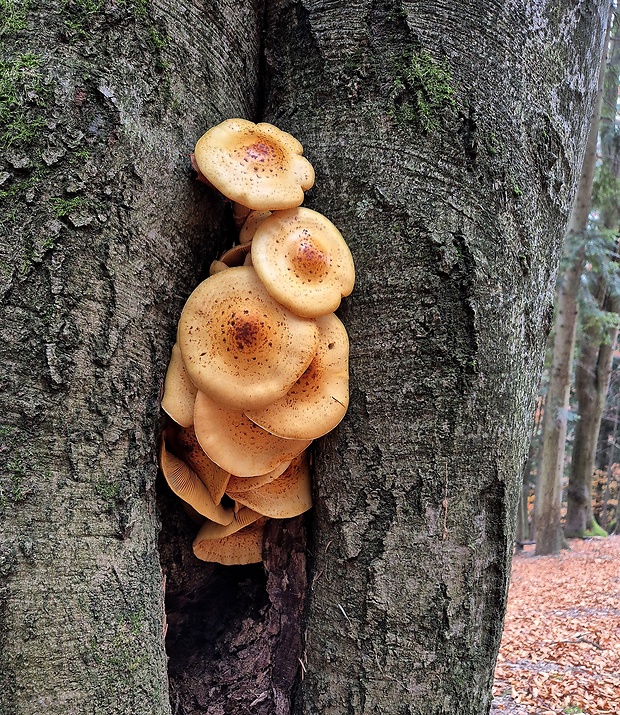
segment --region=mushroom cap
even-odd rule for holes
[[[267,520],[263,518],[259,518],[240,530],[236,531],[228,536],[217,538],[205,538],[201,537],[204,527],[198,534],[193,543],[193,550],[196,557],[204,561],[215,562],[225,565],[243,565],[262,562],[262,549],[264,530],[264,526]]]
[[[163,410],[177,423],[185,427],[191,426],[193,422],[194,402],[197,389],[188,376],[178,343],[174,343],[172,350],[170,362],[166,374],[164,385],[164,392],[161,404]]]
[[[349,384],[348,367],[349,343],[347,331],[341,322],[333,313],[316,319],[319,330],[319,337],[317,353],[307,369],[284,397],[260,410],[245,410],[246,416],[268,432],[286,439],[315,439],[332,430],[342,419],[347,411],[349,400]]]
[[[196,400],[194,426],[197,438],[202,448],[214,462],[232,475],[244,477],[260,476],[276,469],[282,462],[293,459],[309,446],[312,440],[295,440],[283,439],[269,433],[252,422],[240,411],[227,408],[217,404],[203,393],[199,392]]]
[[[272,215],[272,211],[252,211],[247,217],[239,233],[239,243],[243,245],[250,243],[257,229],[265,219]]]
[[[303,207],[274,213],[260,224],[254,235],[251,252],[254,269],[272,297],[295,314],[305,317],[315,317],[328,314],[338,309],[342,296],[348,296],[354,288],[355,272],[352,256],[349,249],[337,228],[325,217],[319,213]]]
[[[303,147],[294,137],[270,124],[264,123],[255,124],[244,119],[229,119],[207,131],[198,141],[195,148],[195,160],[202,174],[226,197],[251,209],[262,210],[282,209],[298,206],[303,202],[305,190],[311,188],[314,182],[314,171],[310,163],[302,155]]]
[[[179,429],[172,439],[173,449],[196,474],[207,488],[211,497],[216,505],[220,504],[222,498],[226,490],[231,475],[214,463],[202,449],[196,437],[193,427]]]
[[[210,521],[204,523],[197,535],[196,540],[204,540],[219,539],[227,537],[248,526],[258,520],[263,516],[257,512],[245,506],[243,506],[239,511],[235,513],[231,522],[224,525]]]
[[[244,492],[228,492],[231,498],[255,511],[272,518],[288,518],[299,515],[312,507],[311,481],[309,464],[306,451],[294,460],[284,474],[272,482],[256,489]]]
[[[226,509],[220,505],[216,505],[210,495],[208,490],[193,470],[183,461],[167,450],[166,442],[170,437],[165,430],[162,435],[160,447],[160,465],[165,478],[173,492],[183,500],[188,503],[199,513],[218,524],[230,524],[234,518],[233,509]]]
[[[235,409],[259,409],[282,397],[304,372],[315,354],[318,335],[317,322],[295,316],[271,298],[265,290],[252,267],[243,266],[228,269],[210,277],[201,283],[190,296],[182,312],[179,323],[179,344],[187,372],[192,382],[203,392],[220,404]]]
[[[252,490],[269,483],[281,476],[292,462],[287,460],[271,472],[263,475],[251,477],[239,477],[232,475],[226,488],[238,493]]]

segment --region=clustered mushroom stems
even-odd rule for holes
[[[290,518],[312,507],[310,470],[307,450],[312,441],[333,429],[343,418],[348,405],[348,332],[334,313],[343,297],[351,293],[354,283],[354,266],[350,251],[336,227],[322,214],[303,207],[304,192],[314,185],[314,171],[297,139],[269,124],[230,118],[206,132],[199,140],[191,159],[199,178],[231,200],[240,242],[211,264],[210,276],[195,288],[183,308],[165,380],[162,408],[170,418],[161,437],[160,466],[172,491],[181,498],[188,515],[201,527],[192,545],[197,558],[228,565],[261,562],[264,526],[267,519]]]

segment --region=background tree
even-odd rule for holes
[[[575,389],[577,420],[574,437],[567,492],[567,511],[564,532],[567,537],[581,537],[587,532],[600,531],[593,517],[591,486],[594,472],[597,442],[607,393],[618,329],[619,292],[617,262],[617,235],[619,212],[620,147],[616,127],[618,81],[620,73],[620,33],[617,13],[613,18],[613,25],[600,122],[598,160],[588,226],[581,240],[585,246],[586,259],[579,299],[579,336],[575,372]]]
[[[586,256],[586,230],[591,207],[591,201],[597,154],[598,131],[604,92],[605,64],[603,60],[599,70],[597,96],[590,122],[588,138],[576,197],[566,235],[565,243],[574,247],[558,282],[555,310],[553,349],[543,422],[543,441],[535,517],[536,521],[536,554],[541,555],[558,553],[561,547],[562,535],[560,523],[561,499],[561,481],[563,473],[572,361],[576,333],[578,297]],[[612,8],[610,4],[604,48],[605,57],[611,31]]]
[[[312,520],[303,682],[296,681],[299,620],[306,551],[288,541],[302,519],[270,535],[266,548],[267,572],[196,565],[188,554],[189,527],[165,492],[162,496],[172,704],[175,712],[287,712],[294,682],[299,685],[293,710],[306,713],[378,712],[477,715],[486,710],[505,603],[519,483],[544,345],[556,262],[592,107],[608,4],[558,0],[548,3],[363,2],[356,5],[306,2],[228,3],[35,2],[3,4],[2,48],[3,186],[2,500],[0,677],[1,713],[169,713],[163,634],[163,581],[156,553],[155,466],[159,392],[181,305],[214,253],[232,237],[227,206],[191,180],[186,155],[206,127],[234,115],[270,120],[302,139],[318,180],[307,202],[333,219],[350,243],[358,271],[358,287],[341,311],[351,337],[351,408],[340,429],[316,445],[315,464],[317,506]],[[187,624],[200,624],[184,642]]]

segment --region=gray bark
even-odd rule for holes
[[[605,62],[600,63],[597,96],[591,117],[588,138],[579,183],[578,191],[567,230],[566,243],[574,242],[578,247],[558,283],[554,329],[553,353],[543,427],[544,438],[539,479],[541,483],[538,491],[540,502],[536,509],[536,555],[558,554],[562,546],[561,519],[561,482],[563,473],[572,362],[577,322],[578,294],[585,261],[585,232],[590,211],[595,167],[599,125],[604,94]],[[606,52],[611,29],[611,9],[610,5],[604,46]]]
[[[307,625],[306,670],[299,708],[303,713],[484,713],[488,707],[488,691],[502,623],[520,479],[551,302],[550,282],[592,110],[608,6],[578,3],[526,4],[418,2],[337,4],[276,2],[268,12],[268,68],[272,74],[266,117],[301,137],[319,178],[308,202],[335,221],[351,245],[358,269],[357,289],[341,311],[351,336],[352,400],[348,419],[317,448],[317,505],[314,518],[313,574]],[[405,76],[413,53],[425,52],[451,73],[458,100],[454,111],[441,111],[437,130],[426,132],[402,110],[404,102],[416,107],[415,87],[403,96],[393,91],[397,78]],[[587,67],[587,87],[574,76],[565,82],[564,66]],[[589,103],[579,117],[574,113],[586,95]]]
[[[204,129],[228,115],[267,119],[296,134],[317,170],[317,184],[306,202],[336,222],[352,248],[358,271],[357,289],[340,311],[351,334],[351,407],[344,424],[316,446],[316,507],[313,518],[304,677],[294,709],[306,713],[407,713],[477,715],[486,711],[506,597],[519,483],[551,302],[553,277],[593,100],[606,11],[604,2],[461,3],[433,2],[331,4],[277,1],[267,3],[265,47],[267,87],[259,93],[259,9],[245,3],[144,4],[110,3],[95,13],[38,4],[22,29],[12,29],[1,52],[39,55],[46,104],[32,100],[32,78],[24,71],[21,84],[30,120],[43,119],[39,134],[12,146],[4,168],[14,186],[4,235],[2,495],[0,682],[2,715],[89,713],[167,713],[161,573],[157,559],[154,493],[158,395],[182,302],[227,236],[220,232],[225,207],[210,192],[191,183],[185,156]],[[286,713],[295,672],[294,641],[278,655],[276,638],[262,651],[262,636],[283,631],[289,614],[299,614],[304,559],[293,546],[283,555],[288,534],[303,534],[299,524],[286,527],[267,550],[267,577],[257,569],[224,571],[189,563],[189,528],[163,489],[160,503],[172,540],[161,539],[169,606],[173,708],[180,713]],[[179,635],[187,624],[200,626],[184,649]]]
[[[2,61],[2,318],[0,411],[2,415],[0,577],[0,712],[5,715],[88,713],[151,715],[170,712],[164,645],[163,583],[157,548],[159,522],[155,504],[156,448],[159,416],[159,394],[181,305],[226,237],[218,233],[224,205],[191,179],[187,155],[205,128],[231,115],[252,116],[256,102],[259,40],[254,11],[248,3],[186,1],[180,5],[163,2],[39,2],[3,4]]]

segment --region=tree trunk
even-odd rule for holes
[[[306,152],[317,168],[317,183],[308,200],[335,221],[351,245],[359,273],[356,290],[341,311],[351,335],[352,404],[341,429],[318,444],[311,589],[300,713],[485,713],[509,574],[517,498],[545,338],[549,290],[549,255],[556,257],[563,223],[556,210],[571,200],[558,181],[564,144],[554,116],[541,114],[538,102],[548,103],[550,83],[563,82],[548,64],[558,61],[544,46],[560,25],[533,30],[534,15],[489,4],[367,3],[355,6],[275,2],[268,13],[267,65],[271,78],[266,117],[305,139]],[[417,77],[427,52],[433,60],[436,86],[446,82],[442,69],[450,72],[458,103],[454,111],[432,115],[438,126],[427,127],[428,85]],[[552,17],[577,30],[584,6],[557,4]],[[579,38],[555,38],[554,48],[581,46]],[[544,204],[532,201],[542,185],[553,195]],[[591,116],[591,105],[580,121],[584,138]],[[506,51],[524,64],[505,66]],[[596,20],[605,25],[607,5]],[[602,51],[601,35],[593,51]]]
[[[1,51],[21,59],[16,81],[27,120],[11,140],[1,184],[10,209],[4,212],[3,413],[0,673],[1,715],[168,713],[162,598],[164,587],[156,552],[157,519],[154,497],[158,394],[182,303],[214,254],[229,238],[223,202],[190,181],[186,156],[203,130],[228,115],[270,120],[299,137],[318,173],[307,203],[336,222],[351,246],[358,270],[357,288],[340,311],[351,335],[351,407],[340,429],[317,444],[315,456],[316,506],[312,525],[304,671],[293,710],[302,713],[407,713],[475,715],[487,712],[508,584],[519,482],[548,323],[553,277],[593,100],[606,11],[606,2],[496,3],[267,2],[263,66],[260,61],[260,8],[248,3],[110,3],[88,13],[84,3],[38,5],[32,15],[15,15]],[[190,527],[164,489],[159,502],[163,513],[162,561],[167,578],[172,703],[175,713],[286,713],[298,674],[296,652],[305,577],[303,519],[284,525],[267,541],[267,574],[259,568],[226,569],[194,563],[189,553]]]
[[[256,13],[249,3],[186,1],[177,6],[156,2],[41,2],[3,3],[0,57],[2,287],[0,502],[3,523],[0,540],[0,712],[5,715],[88,713],[157,715],[170,712],[164,643],[163,579],[157,551],[158,517],[155,503],[156,447],[159,424],[159,395],[182,303],[227,237],[220,232],[224,204],[191,179],[188,156],[204,129],[230,115],[252,116],[257,102],[260,39]]]
[[[578,362],[575,371],[575,387],[580,418],[576,427],[567,494],[567,511],[564,531],[566,538],[580,538],[593,528],[591,485],[594,472],[599,430],[610,378],[612,358],[618,332],[617,328],[610,331],[607,340],[612,342],[600,343],[599,330],[584,330]]]
[[[567,512],[564,532],[567,537],[583,537],[586,531],[592,531],[595,527],[592,509],[592,479],[595,467],[596,451],[602,416],[608,391],[614,349],[618,333],[617,327],[601,326],[601,320],[593,319],[585,322],[580,339],[579,356],[575,370],[575,388],[579,421],[576,426],[567,492]],[[606,70],[600,128],[600,141],[602,148],[600,174],[617,182],[620,176],[620,152],[614,139],[620,65],[620,23],[617,13],[614,18],[610,48],[610,57]],[[602,313],[617,313],[617,300],[609,295],[606,275],[602,271],[593,298]],[[601,227],[609,231],[617,230],[619,208],[615,199],[598,205]]]
[[[605,64],[603,61],[599,69],[597,97],[593,110],[577,195],[567,232],[566,242],[576,242],[577,248],[558,285],[554,326],[553,354],[543,427],[544,437],[539,491],[541,504],[536,508],[536,555],[558,554],[562,544],[560,520],[561,502],[561,483],[564,466],[564,454],[569,404],[571,369],[577,322],[577,300],[585,258],[585,231],[590,210],[595,167],[599,125],[604,92]],[[610,6],[603,52],[606,52],[611,29],[611,10]]]

